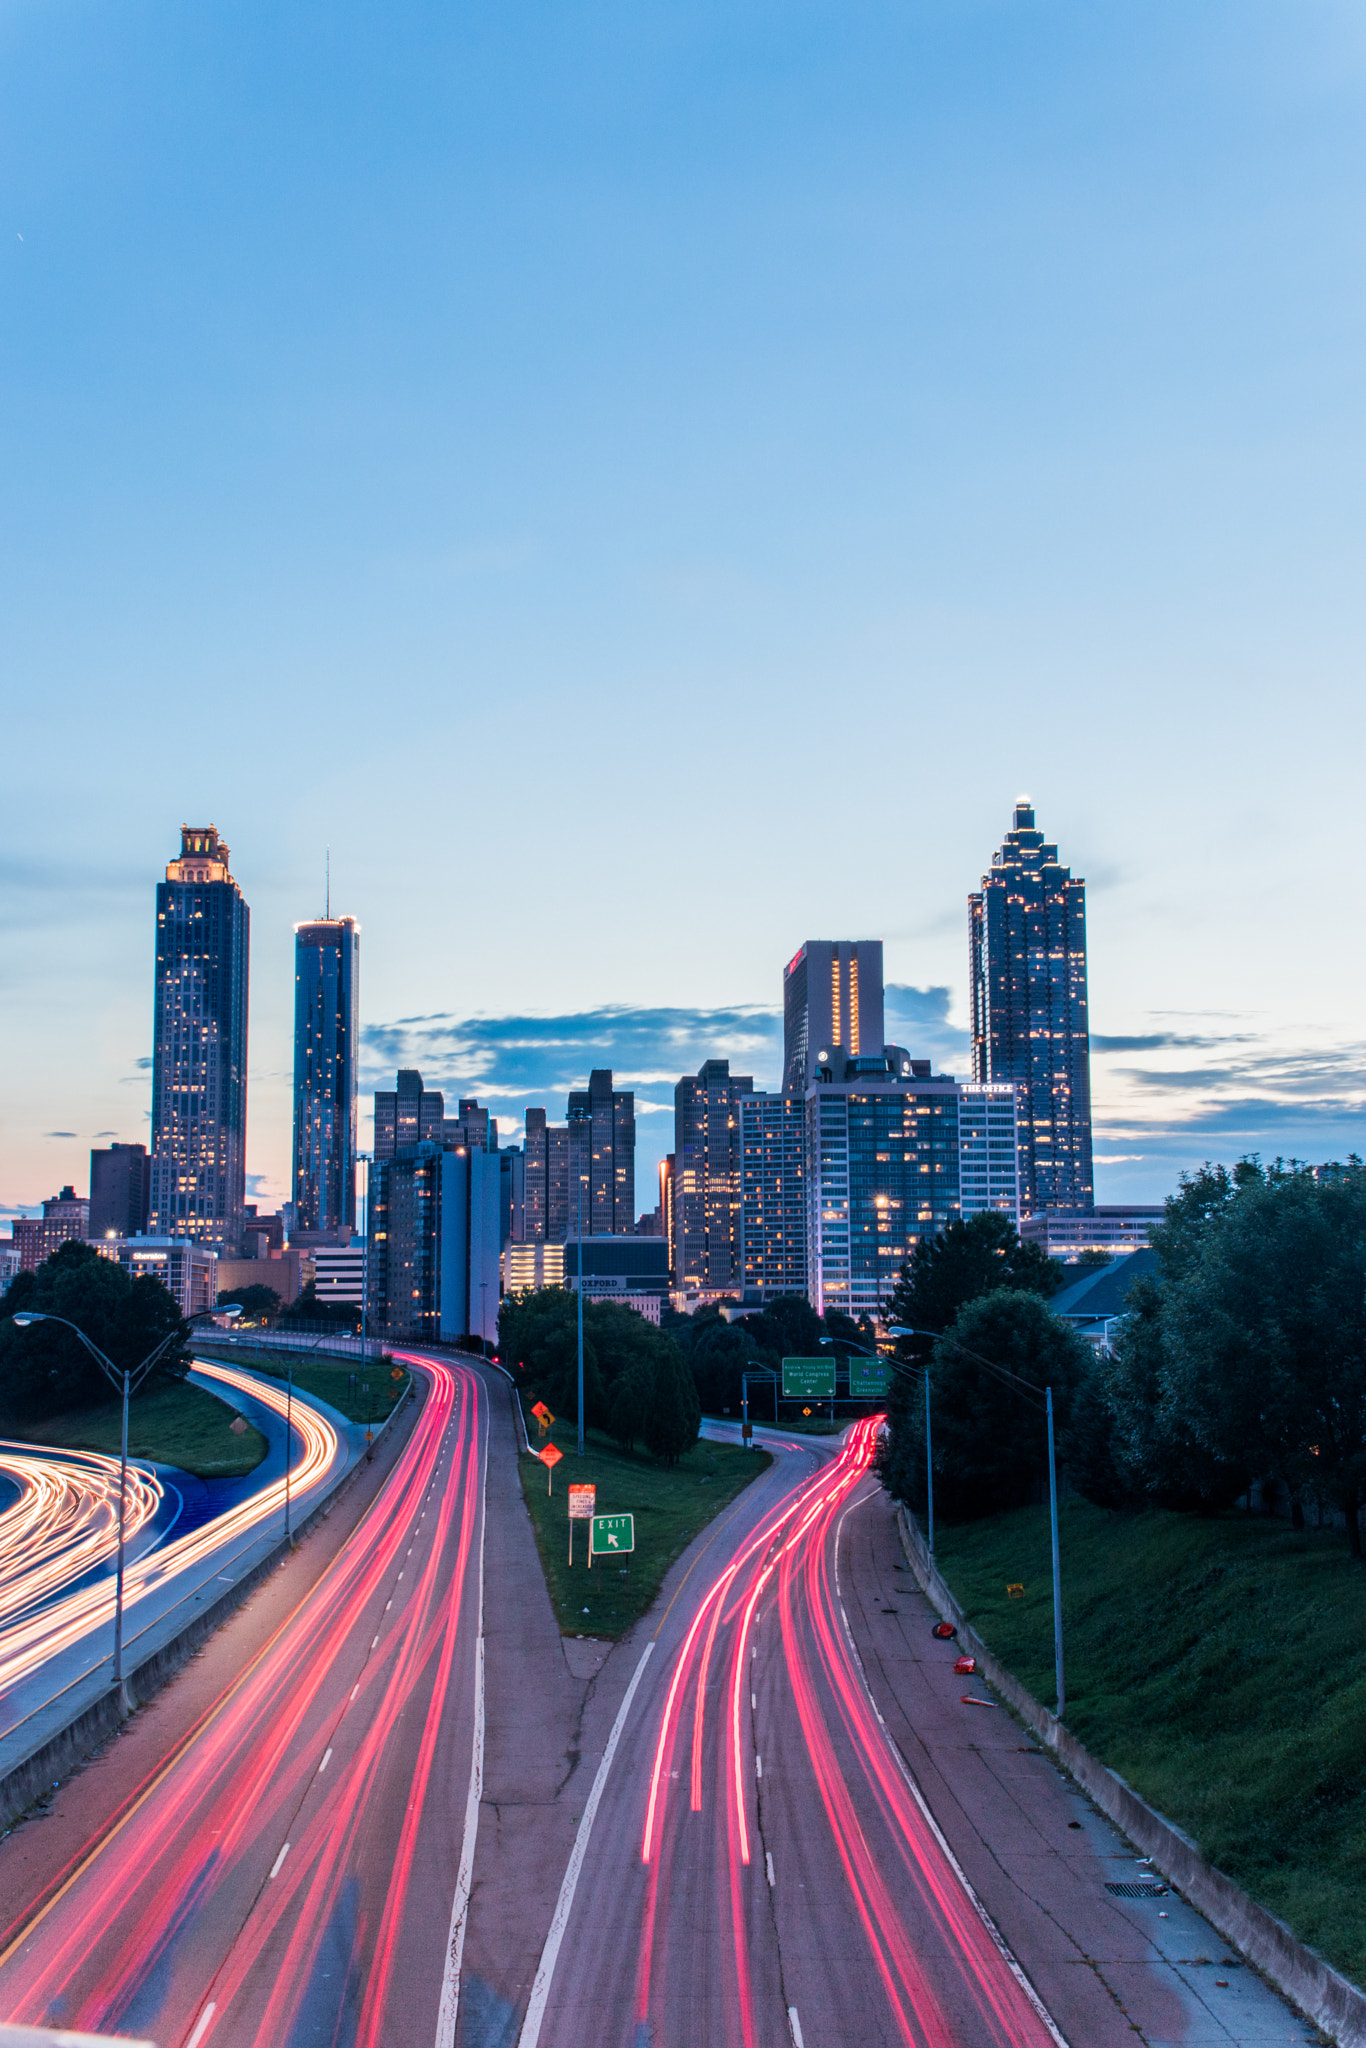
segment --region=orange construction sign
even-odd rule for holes
[[[563,1453],[558,1450],[554,1444],[550,1443],[541,1449],[536,1454],[541,1461],[551,1468],[562,1459]]]
[[[532,1406],[531,1413],[547,1427],[555,1419],[544,1403],[539,1401]]]

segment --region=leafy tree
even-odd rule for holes
[[[1066,1454],[1075,1401],[1091,1370],[1090,1346],[1034,1292],[1023,1288],[999,1288],[968,1302],[934,1345],[927,1363],[930,1376],[936,1513],[946,1519],[974,1519],[1030,1502],[1047,1482],[1047,1445],[1043,1390],[1051,1385],[1060,1455]],[[904,1457],[896,1472],[897,1490],[916,1507],[924,1506],[923,1398],[907,1403],[899,1434]],[[1032,1396],[1018,1382],[1039,1391]]]
[[[699,1334],[691,1350],[692,1374],[701,1408],[719,1414],[723,1409],[738,1410],[742,1402],[741,1373],[751,1368],[770,1365],[769,1356],[761,1356],[747,1328],[718,1321]]]
[[[1115,1255],[1101,1247],[1087,1247],[1080,1252],[1075,1259],[1066,1263],[1063,1284],[1068,1284],[1072,1276],[1080,1277],[1090,1270],[1098,1269],[1111,1264]]]
[[[167,1335],[179,1335],[154,1370],[154,1381],[183,1377],[191,1362],[184,1340],[189,1333],[175,1301],[159,1280],[147,1275],[133,1280],[124,1269],[79,1241],[70,1241],[32,1273],[18,1276],[6,1294],[0,1330],[0,1408],[11,1424],[27,1424],[111,1397],[108,1381],[72,1332],[53,1323],[17,1328],[11,1318],[19,1310],[62,1317],[79,1328],[120,1369],[138,1366]]]
[[[902,1270],[888,1306],[887,1321],[924,1332],[941,1333],[949,1330],[966,1304],[998,1290],[1025,1290],[1039,1297],[1050,1297],[1063,1281],[1064,1268],[1034,1245],[1022,1242],[1009,1219],[998,1212],[983,1212],[967,1220],[950,1223],[943,1232],[922,1238]],[[888,1398],[889,1439],[883,1460],[889,1489],[900,1498],[914,1499],[916,1486],[923,1486],[923,1383],[915,1373],[893,1375]],[[899,1360],[925,1368],[933,1351],[934,1335],[898,1339],[896,1354]]]
[[[750,1337],[757,1351],[764,1355],[764,1363],[780,1361],[783,1356],[814,1356],[822,1349],[826,1335],[825,1326],[804,1295],[784,1295],[767,1302],[762,1311],[744,1317],[738,1326]]]
[[[263,1284],[252,1284],[245,1287],[219,1293],[218,1300],[220,1306],[235,1304],[241,1307],[243,1322],[265,1322],[278,1315],[282,1306],[282,1298],[275,1290]]]
[[[280,1318],[283,1324],[307,1322],[333,1323],[353,1328],[359,1326],[362,1319],[359,1305],[318,1298],[315,1281],[309,1280]],[[254,1287],[247,1292],[255,1293],[259,1290]],[[259,1292],[273,1292],[262,1287]]]
[[[671,1467],[698,1439],[701,1413],[696,1388],[686,1362],[676,1344],[664,1338],[657,1360],[650,1400],[644,1423],[643,1433],[646,1446],[652,1454]]]
[[[1142,1275],[1128,1292],[1125,1318],[1115,1334],[1112,1355],[1097,1360],[1096,1383],[1110,1420],[1110,1452],[1122,1500],[1135,1504],[1146,1501],[1184,1511],[1213,1513],[1229,1505],[1248,1486],[1251,1476],[1247,1463],[1199,1436],[1177,1390],[1171,1370],[1164,1316],[1164,1292],[1161,1280]],[[1117,1504],[1091,1493],[1103,1505]]]

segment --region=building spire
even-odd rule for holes
[[[325,921],[330,921],[330,847],[327,847],[325,858]]]

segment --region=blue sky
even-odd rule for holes
[[[1089,890],[1101,1198],[1160,1196],[1182,1165],[1247,1149],[1332,1156],[1363,1145],[1362,954],[1354,885],[1362,744],[1366,24],[1347,4],[1066,6],[1002,0],[776,5],[185,6],[0,5],[0,588],[5,797],[0,807],[0,1207],[31,1203],[84,1172],[91,1141],[146,1130],[153,884],[184,819],[220,825],[254,914],[249,1162],[267,1201],[286,1191],[292,923],[318,910],[329,844],[335,904],[361,917],[368,1062],[417,1048],[443,1082],[475,1078],[503,1116],[608,1062],[663,1104],[666,1077],[716,1050],[763,1069],[783,963],[805,936],[882,935],[890,980],[916,992],[923,1048],[951,1067],[964,1025],[965,900],[1024,789]],[[642,1187],[668,1118],[642,1118]]]

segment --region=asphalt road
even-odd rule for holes
[[[453,2041],[460,1939],[477,1801],[481,1659],[479,1650],[486,1415],[484,1382],[469,1368],[413,1359],[430,1390],[383,1491],[316,1585],[192,1735],[130,1800],[0,1957],[0,2013],[8,2020],[151,2037],[163,2048],[200,2048],[207,2042],[266,2048],[382,2048]]]

